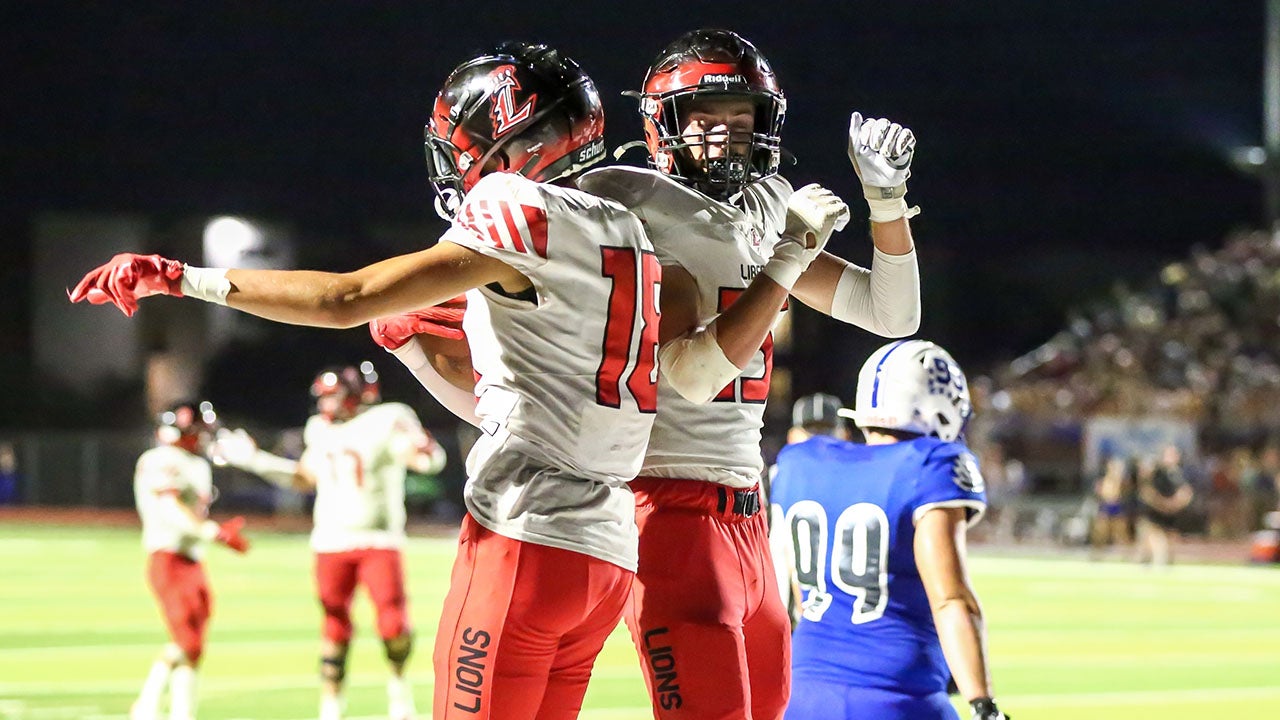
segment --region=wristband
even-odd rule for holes
[[[910,219],[921,213],[919,206],[908,206],[903,197],[884,199],[873,199],[868,196],[867,201],[870,211],[870,218],[871,222],[885,223],[895,221],[901,218]]]
[[[779,285],[789,292],[794,286],[798,279],[808,267],[813,258],[806,258],[806,251],[803,241],[793,238],[785,237],[774,246],[773,255],[762,268],[762,272]]]
[[[201,268],[184,264],[181,282],[181,290],[184,296],[222,305],[226,305],[226,299],[231,288],[230,282],[226,277],[227,270],[223,268]]]

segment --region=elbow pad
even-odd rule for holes
[[[713,324],[702,331],[686,335],[666,343],[659,350],[660,371],[670,385],[685,399],[698,404],[706,404],[722,389],[739,375],[742,371],[727,358],[717,341]]]
[[[890,255],[875,249],[871,271],[852,264],[847,264],[832,295],[831,316],[835,319],[858,326],[886,337],[904,337],[917,332],[920,322],[920,283],[918,266],[915,251],[902,255]]]

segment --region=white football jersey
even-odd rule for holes
[[[401,403],[383,403],[367,408],[347,421],[332,421],[317,415],[309,419],[304,430],[305,449],[301,459],[304,468],[317,479],[310,547],[317,552],[337,552],[365,548],[397,548],[403,545],[405,534],[404,482],[407,463],[416,451],[430,442],[413,410]]]
[[[204,458],[173,446],[159,446],[144,452],[137,461],[134,482],[135,503],[142,523],[142,543],[147,552],[166,551],[177,553],[199,561],[203,555],[203,543],[197,536],[188,534],[188,528],[176,522],[171,512],[161,507],[164,495],[175,494],[180,502],[191,509],[199,519],[205,519],[212,496],[212,473],[210,463]]]
[[[699,290],[698,323],[705,328],[741,294],[770,258],[784,228],[791,185],[778,174],[747,187],[737,205],[715,201],[657,171],[617,165],[590,171],[579,180],[582,189],[620,202],[640,218],[662,264],[683,266],[694,278]],[[700,405],[686,400],[660,377],[658,414],[640,475],[713,481],[744,489],[758,483],[763,466],[760,448],[761,431],[772,369],[773,340],[770,335],[739,377],[723,389],[710,404]]]
[[[489,287],[470,290],[464,324],[476,373],[477,413],[482,434],[468,458],[467,507],[479,523],[504,536],[585,553],[633,570],[636,562],[634,501],[626,484],[639,471],[657,407],[658,262],[638,220],[622,206],[573,189],[536,183],[516,174],[488,174],[467,194],[452,228],[441,238],[509,264],[530,279],[536,297],[516,300]]]

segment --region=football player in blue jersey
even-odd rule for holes
[[[994,702],[986,655],[982,611],[966,572],[966,529],[980,518],[987,504],[977,461],[960,438],[972,411],[967,381],[959,366],[943,348],[923,340],[902,340],[883,346],[869,358],[860,371],[854,410],[846,413],[867,438],[861,445],[820,434],[780,451],[772,498],[774,517],[784,519],[773,527],[792,545],[790,574],[804,595],[802,616],[793,637],[793,691],[785,718],[876,718],[880,720],[954,720],[958,717],[946,694],[949,676],[972,708],[973,720],[1000,720],[1005,718]]]

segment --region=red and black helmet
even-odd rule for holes
[[[316,401],[317,412],[328,419],[344,419],[354,416],[360,408],[365,387],[365,379],[359,370],[352,366],[334,366],[323,369],[316,377],[311,386],[311,395]]]
[[[687,33],[663,49],[648,71],[639,98],[651,166],[716,198],[728,198],[749,184],[777,173],[781,158],[781,130],[787,104],[770,65],[756,47],[733,31],[705,29]],[[755,106],[755,123],[750,139],[729,134],[683,134],[688,123],[683,114],[689,99],[715,97],[745,98]],[[690,146],[703,146],[702,158],[708,158],[707,146],[721,144],[721,156],[696,162],[689,152]],[[747,148],[746,153],[730,151],[730,146]]]
[[[174,404],[161,412],[157,419],[157,439],[163,444],[176,446],[198,455],[202,455],[220,426],[212,404],[207,401],[185,401]]]
[[[429,177],[437,196],[436,209],[446,219],[452,218],[466,193],[487,171],[514,171],[534,181],[547,182],[581,171],[604,157],[604,113],[595,85],[575,61],[544,45],[508,41],[458,66],[448,77],[437,97],[425,133]]]

